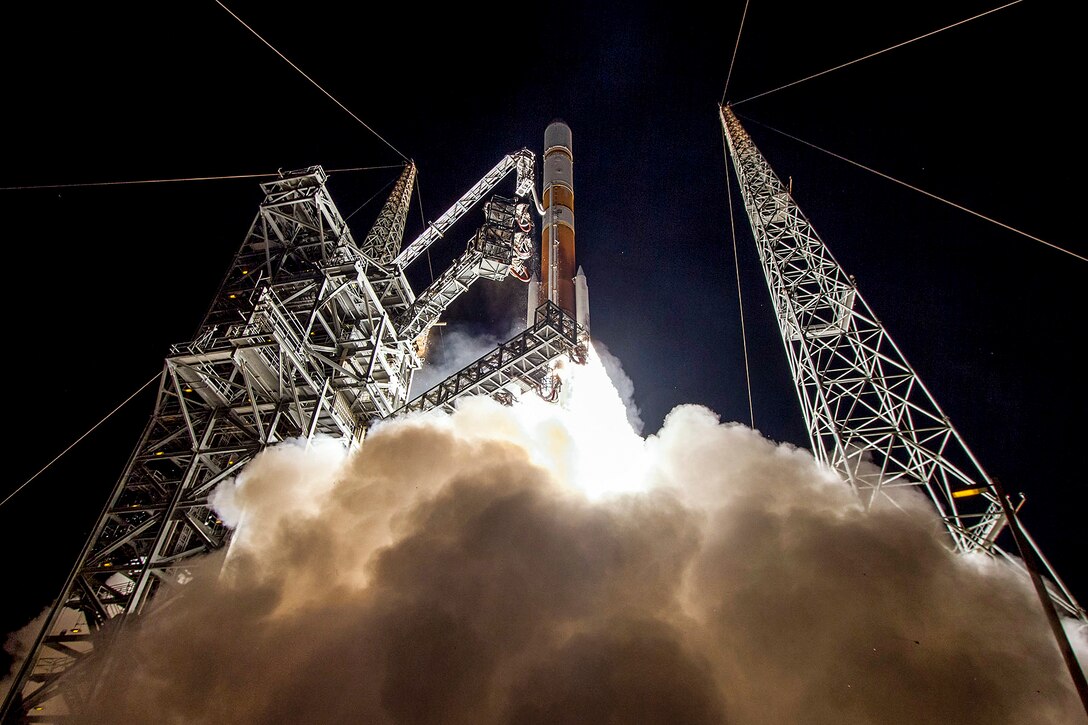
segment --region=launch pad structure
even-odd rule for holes
[[[501,281],[511,274],[524,281],[548,275],[534,273],[534,211],[564,240],[560,253],[544,254],[553,271],[574,268],[571,129],[557,121],[547,128],[545,159],[563,158],[561,179],[546,167],[543,208],[535,188],[535,154],[526,148],[506,156],[439,218],[401,248],[416,175],[415,164],[408,162],[368,234],[358,243],[327,191],[327,174],[318,166],[290,172],[260,185],[265,198],[193,340],[172,346],[165,360],[153,413],[17,676],[0,714],[4,721],[17,713],[28,723],[63,720],[99,693],[96,662],[127,621],[166,601],[170,585],[203,575],[200,557],[228,546],[231,532],[210,506],[209,496],[266,447],[285,440],[328,436],[356,448],[372,423],[401,413],[451,407],[460,396],[486,394],[506,404],[527,393],[556,399],[561,382],[553,369],[562,358],[585,363],[589,330],[580,325],[574,295],[560,292],[574,281],[530,287],[528,328],[411,402],[408,395],[430,329],[453,302],[479,279]],[[404,269],[476,207],[485,217],[450,267],[417,295],[408,282]],[[512,172],[516,177],[513,199],[493,193]]]
[[[171,347],[161,375],[154,412],[4,702],[3,717],[19,712],[28,723],[60,721],[99,693],[95,665],[120,627],[175,591],[169,585],[200,575],[201,556],[229,545],[230,532],[209,505],[209,496],[265,447],[287,439],[332,436],[351,448],[360,444],[370,423],[398,414],[452,407],[460,396],[483,394],[508,405],[526,393],[558,398],[557,360],[586,361],[589,328],[588,289],[574,258],[574,200],[570,128],[555,121],[545,131],[542,194],[536,194],[534,153],[525,148],[504,158],[415,240],[401,246],[416,172],[409,161],[367,236],[358,244],[326,189],[327,176],[319,166],[292,172],[261,185],[265,198],[194,340]],[[902,486],[921,489],[936,508],[954,551],[983,553],[1022,565],[1001,543],[1014,522],[1001,494],[862,296],[854,279],[844,272],[728,106],[721,106],[720,118],[817,461],[839,474],[869,507]],[[407,398],[427,333],[453,301],[479,279],[503,280],[510,274],[528,283],[526,329],[413,400]],[[482,208],[484,220],[452,265],[417,295],[403,270],[472,209]],[[1064,615],[1088,624],[1088,616],[1029,537],[1024,537],[1048,575],[1044,597]],[[512,172],[517,174],[513,198],[494,195],[496,186]],[[540,267],[535,267],[534,212],[540,219]]]
[[[979,552],[1010,561],[1021,569],[1025,565],[1001,544],[1002,532],[1013,528],[1004,497],[860,293],[855,280],[842,269],[728,105],[719,108],[722,131],[737,178],[816,459],[848,481],[866,506],[871,506],[897,487],[919,487],[935,506],[956,552]],[[1088,624],[1088,616],[1032,539],[1020,528],[1031,551],[1050,580],[1045,589],[1052,605],[1067,616]]]

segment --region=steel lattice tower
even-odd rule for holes
[[[355,442],[370,419],[387,415],[405,403],[413,370],[420,366],[411,341],[397,336],[387,319],[413,301],[404,277],[380,268],[362,254],[325,188],[326,174],[316,166],[261,185],[266,197],[194,340],[173,346],[165,361],[154,411],[20,675],[23,708],[30,714],[62,715],[90,695],[93,683],[79,674],[106,630],[116,630],[126,617],[141,613],[162,583],[193,576],[194,558],[226,545],[229,533],[208,506],[208,494],[267,445],[292,437],[309,438],[321,434]],[[400,241],[415,167],[408,166],[381,218],[381,242]]]
[[[859,292],[853,278],[844,272],[728,106],[720,108],[720,118],[756,243],[815,457],[849,482],[867,506],[894,487],[921,487],[926,493],[943,519],[955,550],[963,552],[980,550],[1018,562],[996,541],[1007,523],[991,480]],[[1031,541],[1051,580],[1048,590],[1054,603],[1067,614],[1088,622],[1085,613]]]
[[[446,407],[463,394],[491,394],[505,402],[526,391],[548,392],[553,363],[562,355],[579,359],[583,332],[570,315],[549,302],[541,307],[536,324],[407,406],[413,372],[420,367],[419,345],[440,314],[477,279],[503,280],[531,245],[529,206],[496,196],[483,204],[485,221],[450,268],[416,297],[405,276],[404,267],[489,193],[509,172],[518,171],[517,195],[532,192],[534,154],[525,149],[505,158],[395,259],[402,243],[416,172],[409,162],[363,243],[358,245],[326,189],[326,174],[319,166],[289,173],[261,185],[265,198],[194,340],[172,346],[161,375],[153,414],[4,702],[3,716],[20,710],[28,721],[63,719],[96,693],[92,663],[127,620],[163,602],[164,583],[182,583],[201,574],[202,556],[227,546],[231,534],[209,506],[209,496],[220,483],[232,477],[264,447],[291,438],[309,440],[320,434],[357,447],[369,423],[404,411]]]

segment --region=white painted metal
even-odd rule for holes
[[[532,254],[529,204],[496,198],[484,205],[485,224],[471,239],[466,253],[416,299],[402,269],[516,168],[518,196],[532,193],[534,155],[526,149],[506,157],[396,259],[410,205],[416,170],[409,162],[363,244],[357,245],[325,187],[327,175],[319,166],[293,172],[261,185],[266,197],[194,340],[172,347],[163,369],[155,411],[4,703],[0,720],[19,709],[27,720],[55,720],[77,710],[95,688],[87,666],[102,649],[104,632],[117,632],[153,598],[161,600],[162,583],[189,581],[203,555],[226,546],[230,534],[209,506],[208,497],[218,484],[234,475],[264,447],[287,438],[327,435],[356,446],[369,422],[392,415],[405,407],[413,373],[421,364],[415,340],[459,294],[480,277],[500,280],[513,270],[528,277],[524,261]],[[542,320],[524,355],[510,363],[526,387],[533,387],[555,357],[572,351],[575,323],[556,311]]]
[[[209,505],[209,494],[267,445],[292,437],[332,436],[354,446],[369,421],[388,415],[405,404],[413,371],[421,365],[411,340],[399,335],[388,319],[405,311],[414,299],[405,279],[376,264],[360,251],[325,187],[326,174],[317,166],[262,184],[266,197],[194,340],[173,346],[165,362],[154,413],[20,672],[4,711],[15,704],[29,719],[51,719],[77,709],[95,685],[83,674],[101,647],[104,632],[118,632],[126,619],[140,613],[165,583],[188,581],[200,565],[200,556],[225,546],[229,533]],[[402,237],[414,168],[408,168],[372,232],[378,254]]]
[[[580,327],[570,315],[553,303],[546,302],[535,311],[533,324],[495,349],[433,387],[406,405],[403,412],[423,411],[439,407],[452,412],[457,398],[473,395],[488,395],[505,404],[511,404],[517,397],[530,392],[539,394],[546,399],[553,399],[558,392],[558,379],[554,373],[555,364],[562,357],[580,365],[586,362],[588,340],[585,329]]]
[[[401,337],[415,339],[426,332],[439,318],[442,312],[474,283],[482,278],[498,281],[505,279],[517,258],[514,251],[519,232],[515,231],[515,203],[496,196],[484,204],[486,222],[469,241],[465,253],[416,298],[414,302],[395,322]]]
[[[414,163],[410,161],[406,166],[373,226],[361,245],[361,250],[366,257],[375,264],[388,266],[396,256],[403,240],[405,225],[410,207],[417,169]]]

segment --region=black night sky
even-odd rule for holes
[[[1024,521],[1082,602],[1088,599],[1088,573],[1083,566],[1084,475],[1079,465],[1088,395],[1080,373],[1086,263],[947,207],[776,134],[753,121],[773,126],[1085,255],[1080,174],[1086,162],[1081,123],[1073,114],[1085,66],[1064,5],[1031,0],[876,58],[736,107],[757,144],[782,178],[793,177],[794,196],[992,476],[1028,496]],[[548,14],[544,5],[387,4],[381,16],[345,10],[343,3],[228,2],[232,9],[419,166],[423,213],[432,221],[508,151],[541,148],[545,124],[562,117],[574,131],[578,259],[589,279],[594,336],[622,359],[650,434],[677,403],[704,403],[728,420],[749,421],[718,108],[744,4],[738,0],[707,10],[694,4],[592,3]],[[302,78],[213,1],[184,3],[100,3],[7,12],[0,49],[5,68],[2,186],[258,173],[322,164],[326,169],[401,163],[398,156]],[[256,179],[0,192],[6,265],[7,474],[0,490],[5,496],[159,370],[169,344],[190,339],[262,199]],[[0,510],[0,534],[7,570],[0,630],[17,628],[54,598],[149,415],[153,397],[146,392]],[[990,9],[988,2],[772,3],[752,1],[728,94],[736,101]],[[733,187],[757,429],[774,440],[807,446],[807,437],[747,223]],[[500,287],[482,281],[449,312],[452,323],[501,330],[524,311],[522,287],[510,279]],[[328,187],[345,217],[397,175],[389,170],[333,175]],[[436,273],[457,255],[465,239],[454,233],[431,250]],[[382,197],[350,220],[357,238],[366,233]],[[412,281],[427,283],[426,261],[418,261]],[[414,208],[408,235],[423,228]]]

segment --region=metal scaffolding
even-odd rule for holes
[[[557,393],[558,382],[553,373],[554,362],[564,356],[579,364],[585,363],[588,352],[586,332],[570,315],[553,303],[547,302],[537,309],[533,325],[414,399],[399,412],[418,412],[440,407],[452,413],[455,400],[463,396],[488,395],[508,405],[526,392],[534,391],[546,399]]]
[[[849,482],[867,506],[896,487],[917,487],[924,490],[942,518],[956,551],[982,551],[1020,563],[1000,546],[997,539],[1008,522],[989,477],[861,295],[852,277],[843,271],[729,107],[720,108],[720,118],[758,250],[815,457]],[[1035,546],[1051,580],[1048,590],[1054,603],[1067,614],[1088,622],[1085,613]]]
[[[370,423],[405,410],[413,372],[422,366],[416,345],[447,306],[479,278],[501,280],[531,252],[529,204],[496,197],[484,205],[485,221],[462,256],[417,299],[402,270],[407,261],[394,261],[402,240],[415,177],[415,166],[409,162],[363,244],[358,246],[325,187],[326,174],[319,166],[291,172],[260,186],[266,196],[194,340],[173,346],[165,360],[153,414],[4,702],[3,717],[20,711],[26,721],[55,721],[75,712],[95,693],[94,664],[128,619],[164,602],[168,583],[184,583],[200,573],[204,555],[227,546],[231,534],[210,506],[208,497],[220,483],[232,477],[263,448],[286,439],[330,436],[357,447]],[[577,343],[577,324],[560,310],[548,308],[536,326],[520,336],[522,354],[510,357],[511,342],[500,348],[498,365],[507,386],[501,391],[486,384],[495,375],[478,374],[476,387],[459,389],[457,394],[538,390],[549,385],[548,373],[558,357],[571,354]],[[532,192],[534,154],[525,150],[506,157],[411,248],[412,259],[467,211],[512,170],[518,170],[517,195]],[[453,396],[427,394],[413,403],[412,411],[447,405]]]
[[[399,335],[388,321],[415,299],[404,277],[379,266],[362,254],[325,187],[326,174],[315,166],[260,185],[266,197],[194,340],[173,346],[163,365],[154,412],[47,619],[12,691],[29,719],[52,719],[72,711],[93,694],[94,682],[85,674],[104,637],[119,630],[125,619],[142,612],[165,582],[183,582],[194,575],[200,556],[224,547],[230,534],[208,504],[209,495],[219,483],[233,476],[264,447],[285,439],[328,435],[355,444],[368,421],[388,415],[405,403],[413,371],[421,365],[411,340]],[[382,231],[383,238],[401,240],[407,209],[394,209]],[[411,193],[398,185],[391,203],[406,206]],[[410,167],[400,181],[411,183]]]

